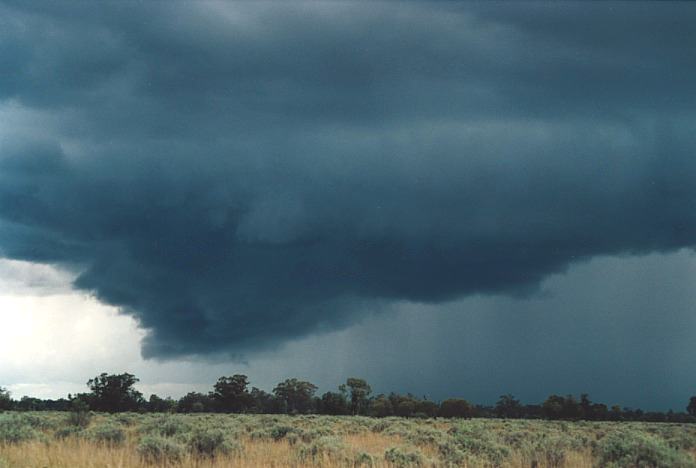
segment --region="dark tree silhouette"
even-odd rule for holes
[[[509,394],[501,395],[495,407],[495,412],[498,417],[505,418],[519,418],[522,416],[523,408],[519,401],[520,400],[515,399],[513,395]]]
[[[463,399],[447,399],[442,402],[440,406],[440,416],[448,418],[472,418],[474,410],[471,404],[467,401]]]
[[[347,379],[346,384],[341,385],[339,388],[343,394],[349,389],[350,395],[350,400],[351,412],[353,415],[360,414],[365,414],[368,406],[368,397],[372,391],[371,388],[364,379],[351,377]]]
[[[168,397],[164,399],[153,393],[150,397],[146,406],[148,411],[153,412],[169,412],[173,410],[176,405],[175,401]]]
[[[9,410],[12,406],[12,402],[10,394],[5,388],[1,387],[0,388],[0,411],[5,410]]]
[[[86,385],[90,388],[91,392],[88,396],[90,407],[97,411],[112,412],[135,411],[144,402],[141,393],[133,388],[135,384],[139,381],[134,375],[127,373],[116,375],[103,373],[98,376],[88,381]]]
[[[422,417],[436,417],[439,411],[439,405],[434,402],[425,399],[416,401],[415,413]]]
[[[219,410],[225,412],[229,412],[240,413],[252,406],[252,401],[251,396],[247,389],[248,384],[248,377],[245,375],[237,374],[230,377],[220,377],[214,386],[214,390],[211,394],[212,399],[216,402]]]
[[[280,413],[284,406],[275,397],[275,396],[256,387],[253,387],[250,393],[252,401],[252,412],[264,414]]]
[[[565,397],[557,395],[550,395],[542,406],[546,417],[550,419],[580,419],[582,416],[582,410],[581,406],[573,396],[569,395]]]
[[[384,417],[391,416],[395,413],[391,401],[385,395],[381,394],[371,400],[369,414],[376,417]]]
[[[292,414],[305,413],[312,409],[313,397],[318,387],[311,383],[293,378],[280,383],[274,388],[273,392],[278,400],[284,402],[288,413]]]
[[[323,414],[336,415],[345,415],[350,413],[349,405],[344,394],[333,392],[325,392],[321,398],[321,411]]]
[[[409,393],[405,395],[392,392],[387,397],[383,394],[370,398],[371,388],[364,379],[350,378],[339,388],[340,392],[325,392],[321,398],[313,396],[318,388],[312,383],[291,378],[279,383],[272,394],[254,387],[248,392],[248,378],[244,375],[221,377],[209,394],[191,392],[177,401],[152,394],[147,402],[133,386],[139,381],[131,374],[110,375],[103,373],[87,382],[92,393],[82,393],[55,400],[23,396],[19,401],[11,399],[8,391],[0,386],[0,410],[31,411],[69,411],[72,424],[82,426],[89,422],[89,410],[110,412],[129,411],[169,412],[174,411],[185,413],[222,411],[278,414],[287,413],[314,413],[336,415],[368,415],[376,417],[396,416],[409,417],[478,417],[485,418],[498,417],[540,419],[639,421],[687,423],[696,423],[696,396],[691,397],[685,412],[651,412],[614,405],[610,408],[605,404],[592,402],[587,394],[581,394],[579,398],[572,396],[551,395],[541,404],[522,404],[510,394],[502,395],[495,406],[475,406],[463,399],[453,398],[442,401],[439,405],[425,397],[419,398]]]
[[[197,392],[189,392],[177,402],[176,408],[178,412],[188,413],[193,412],[199,413],[202,412],[210,412],[213,408],[214,402],[210,396]]]
[[[688,414],[694,417],[696,417],[696,396],[692,396],[686,409]]]

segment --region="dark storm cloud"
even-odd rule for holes
[[[151,356],[244,351],[268,346],[318,330],[342,326],[385,301],[410,300],[434,303],[476,293],[527,294],[546,276],[595,255],[665,251],[694,246],[696,238],[696,177],[693,79],[696,8],[687,4],[508,5],[429,3],[344,4],[340,3],[31,3],[9,2],[0,8],[0,107],[4,120],[0,158],[0,247],[6,257],[60,264],[79,272],[75,285],[135,316],[150,332],[144,353]]]

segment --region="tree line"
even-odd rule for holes
[[[190,392],[178,400],[153,394],[147,399],[134,387],[140,380],[130,373],[118,374],[102,373],[86,382],[90,391],[55,400],[29,397],[13,400],[9,392],[0,386],[0,410],[33,411],[49,411],[158,412],[199,413],[206,412],[231,413],[357,415],[379,417],[398,416],[403,417],[488,418],[617,421],[696,422],[696,396],[690,398],[685,412],[649,412],[614,405],[610,407],[602,403],[592,402],[587,394],[581,394],[579,399],[572,395],[551,395],[541,404],[523,404],[511,394],[502,395],[494,406],[474,405],[462,398],[451,398],[436,402],[409,394],[403,395],[395,393],[373,395],[371,387],[364,379],[351,377],[335,391],[328,391],[320,396],[316,395],[318,387],[310,382],[291,378],[277,384],[271,393],[250,385],[247,375],[238,374],[220,377],[209,393]]]

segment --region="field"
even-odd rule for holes
[[[465,420],[306,416],[198,414],[194,415],[126,413],[114,415],[46,412],[38,413],[8,413],[0,414],[0,467],[57,467],[72,468],[95,467],[291,467],[320,466],[332,467],[487,466],[516,467],[592,467],[597,466],[696,467],[696,425],[655,423],[567,422],[475,419]]]

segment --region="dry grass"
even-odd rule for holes
[[[643,466],[696,466],[696,427],[635,423],[566,423],[535,421],[474,420],[464,421],[351,418],[345,417],[320,417],[197,415],[184,416],[142,415],[113,416],[96,415],[88,428],[62,438],[57,435],[66,425],[65,415],[54,413],[37,413],[25,420],[23,415],[12,416],[14,424],[34,425],[34,436],[18,442],[0,438],[0,468],[86,468],[107,467],[166,468],[275,467],[280,468],[321,466],[329,468],[366,466],[391,468],[414,466],[443,467],[466,466],[496,466],[514,468],[602,467],[601,448],[605,437],[617,432],[635,435],[659,442],[654,456],[665,460],[652,465],[648,462]],[[196,430],[211,430],[223,433],[233,449],[214,453],[210,456],[200,455],[189,447]],[[154,462],[143,457],[138,445],[153,434],[161,440],[170,441],[183,450],[174,457],[166,457]],[[124,440],[108,443],[96,441],[93,435],[101,427],[119,428]],[[166,423],[171,423],[174,433],[159,434]],[[616,466],[631,466],[630,457],[616,462]],[[673,449],[675,439],[682,446]]]
[[[0,453],[9,467],[16,468],[205,468],[240,467],[299,468],[319,466],[330,468],[354,466],[345,462],[327,457],[318,462],[302,462],[296,459],[294,447],[284,441],[268,442],[245,441],[243,456],[221,456],[210,459],[188,456],[177,462],[148,463],[140,457],[134,444],[113,447],[79,440],[71,440],[60,444],[35,442],[0,446]],[[404,445],[396,439],[377,436],[350,436],[346,442],[356,452],[365,452],[373,455],[375,460],[373,466],[377,468],[390,468],[397,466],[386,462],[383,458],[384,451],[389,447]],[[595,467],[591,453],[572,452],[567,455],[566,467],[588,468]],[[530,462],[521,456],[513,457],[504,466],[512,468],[530,468]],[[437,452],[433,450],[422,450],[427,456],[435,456]],[[544,468],[550,465],[539,463],[538,468]]]

